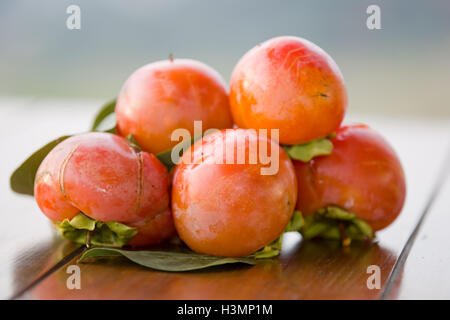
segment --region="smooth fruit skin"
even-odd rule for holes
[[[367,126],[363,125],[351,125],[340,127],[332,141],[334,147],[331,155],[318,157],[306,163],[294,161],[298,184],[298,191],[297,208],[306,216],[315,214],[318,209],[331,205],[338,206],[356,214],[359,218],[367,222],[375,231],[385,228],[393,222],[401,211],[405,200],[406,190],[405,176],[400,162],[394,150],[383,137]]]
[[[168,175],[167,170],[154,155],[146,152],[139,152],[132,148],[126,139],[109,133],[92,132],[71,137],[57,145],[47,156],[41,164],[37,172],[35,184],[35,198],[40,208],[46,216],[54,222],[59,222],[65,219],[70,219],[81,212],[94,219],[104,222],[114,221],[138,227],[139,244],[150,244],[159,242],[175,232],[171,216],[167,214],[169,207],[169,198]],[[152,230],[154,221],[158,221],[155,227],[163,230],[157,231]],[[152,232],[162,234],[160,238],[153,236]]]
[[[347,95],[341,72],[336,64],[329,55],[316,45],[302,38],[284,36],[271,39],[253,48],[243,56],[236,66],[232,74],[230,86],[230,103],[233,119],[240,128],[253,128],[280,129],[279,141],[283,144],[299,144],[327,136],[339,128],[344,116],[347,105]]]
[[[285,228],[294,211],[297,191],[297,185],[293,165],[283,149],[271,140],[258,135],[252,130],[228,129],[208,135],[194,144],[183,156],[175,171],[172,190],[172,209],[176,229],[181,239],[193,250],[199,253],[229,257],[243,256],[253,253],[277,238]],[[249,143],[252,139],[265,144],[269,150],[279,149],[279,171],[273,175],[261,175],[260,168],[265,167],[258,158],[257,163],[249,164]],[[221,146],[234,150],[235,160],[239,149],[244,149],[247,161],[243,164],[219,164],[213,160]],[[188,158],[193,160],[191,164],[185,162]]]
[[[170,149],[179,142],[170,140],[172,133],[175,129],[182,128],[188,129],[193,137],[194,133],[194,120],[201,120],[203,131],[212,128],[223,129],[232,127],[232,119],[229,107],[228,94],[223,80],[215,70],[208,66],[197,61],[185,59],[178,59],[155,62],[142,67],[133,73],[124,84],[118,98],[115,111],[116,115],[118,133],[125,137],[132,133],[137,142],[144,150],[156,154]]]
[[[162,240],[172,238],[175,234],[175,229],[172,214],[170,208],[168,208],[164,211],[160,212],[156,215],[152,215],[137,222],[127,224],[132,227],[137,228],[138,232],[129,242],[128,245],[135,247],[140,247],[145,246],[151,244],[156,244],[161,242]]]

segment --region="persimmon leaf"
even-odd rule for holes
[[[375,235],[372,229],[368,223],[358,218],[355,214],[337,206],[328,206],[319,210],[312,216],[305,217],[305,222],[300,231],[304,239],[306,240],[318,237],[327,239],[340,240],[349,244],[353,240],[374,240]]]
[[[102,124],[105,119],[110,115],[114,113],[116,104],[116,99],[115,99],[111,101],[102,106],[101,108],[94,119],[91,129],[91,131],[97,131],[98,129]],[[115,133],[115,127],[112,128],[108,130],[105,130],[105,132]]]
[[[199,254],[192,252],[166,251],[141,250],[137,251],[109,248],[95,247],[84,252],[78,261],[82,262],[90,258],[96,258],[116,256],[122,256],[135,263],[145,267],[157,270],[164,271],[179,272],[203,269],[215,266],[233,263],[242,263],[252,265],[257,263],[255,259],[247,257],[235,258],[218,257],[214,256]]]
[[[16,192],[21,194],[34,195],[34,184],[36,173],[41,163],[50,151],[58,144],[66,139],[70,137],[70,135],[66,135],[58,138],[48,143],[36,151],[23,162],[13,173],[10,178],[10,186],[12,190]]]
[[[271,258],[279,255],[280,252],[282,248],[282,242],[283,234],[281,234],[278,238],[271,243],[267,245],[263,248],[259,250],[251,255],[249,256],[256,259],[260,259]]]
[[[293,215],[286,228],[285,231],[286,232],[300,231],[305,222],[303,217],[300,211],[296,210],[297,211],[294,211]]]
[[[169,170],[177,164],[173,160],[173,158],[172,153],[175,147],[173,148],[162,152],[157,154],[156,156],[167,168]],[[191,140],[186,140],[182,141],[177,144],[177,149],[180,150],[184,150],[188,148],[199,139],[203,136],[198,135],[200,136],[189,139]],[[180,152],[180,157],[182,156],[182,152]]]
[[[286,151],[290,158],[304,162],[307,162],[314,158],[314,157],[331,154],[333,149],[333,145],[331,141],[327,138],[320,139],[314,140],[308,143],[289,146],[290,145],[284,145],[283,148]]]
[[[270,258],[278,256],[282,249],[282,244],[283,236],[285,232],[291,232],[300,231],[304,224],[304,220],[302,216],[300,211],[294,211],[293,215],[287,225],[283,233],[276,239],[271,243],[249,256],[256,258],[254,259]]]
[[[106,223],[95,220],[81,213],[70,220],[66,219],[61,222],[55,223],[55,227],[62,237],[79,244],[110,246],[115,247],[121,247],[127,244],[131,238],[137,234],[137,230],[133,228],[117,222],[106,222]]]
[[[133,134],[129,134],[126,138],[132,147],[140,151],[142,151],[142,148],[138,143],[135,138]]]

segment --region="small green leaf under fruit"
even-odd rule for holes
[[[189,271],[197,270],[215,266],[233,263],[242,263],[252,265],[256,264],[256,260],[250,257],[234,258],[219,257],[199,254],[193,252],[161,251],[141,250],[139,251],[123,250],[111,248],[101,248],[97,247],[85,251],[78,261],[81,262],[89,258],[96,258],[118,256],[122,256],[139,265],[156,270],[176,272]]]
[[[252,254],[248,257],[252,257],[255,259],[260,259],[271,258],[279,255],[280,252],[282,248],[282,243],[283,233],[275,240],[263,248]]]
[[[167,168],[170,172],[170,169],[176,165],[173,160],[172,156],[172,152],[175,147],[157,154],[156,156]],[[195,137],[189,140],[179,142],[176,146],[179,151],[180,149],[180,157],[182,156],[182,152],[181,151],[188,148],[199,139],[203,137],[199,135],[198,137]]]
[[[170,171],[171,168],[176,165],[172,160],[171,155],[172,149],[165,151],[158,154],[156,156],[160,162],[164,164],[169,171]]]
[[[80,229],[85,230],[92,231],[94,230],[96,226],[96,222],[95,220],[90,218],[83,214],[79,214],[73,218],[69,221],[70,220],[66,219],[62,222],[67,222],[70,226],[76,229]]]
[[[81,213],[70,220],[66,219],[61,222],[55,223],[55,226],[59,233],[65,238],[71,241],[79,244],[108,246],[117,247],[121,247],[127,244],[131,238],[137,234],[137,230],[133,228],[117,222],[101,222],[93,219]]]
[[[307,162],[314,158],[314,157],[331,154],[333,149],[333,145],[331,141],[327,138],[323,138],[315,140],[308,143],[289,146],[290,145],[284,145],[283,148],[288,154],[290,158],[304,162]]]
[[[356,215],[353,213],[347,211],[339,207],[333,206],[328,206],[319,210],[318,209],[317,214],[327,218],[338,220],[345,220],[350,221],[355,219]]]
[[[301,229],[302,236],[306,240],[318,237],[333,240],[339,240],[349,244],[351,240],[373,240],[374,236],[374,232],[368,223],[360,219],[353,213],[347,211],[339,207],[333,206],[328,206],[319,210],[312,216],[305,217],[305,222]]]
[[[303,217],[300,211],[296,210],[297,211],[294,211],[293,215],[286,228],[285,231],[286,232],[300,231],[303,226],[305,222]]]
[[[304,220],[300,211],[294,211],[293,215],[291,219],[285,229],[283,233],[275,240],[250,256],[256,259],[271,258],[279,255],[281,251],[282,247],[282,242],[283,236],[285,232],[291,232],[300,231],[304,224]]]
[[[35,152],[22,163],[13,173],[10,178],[10,185],[12,190],[16,192],[21,194],[34,195],[34,184],[36,173],[41,163],[50,151],[58,144],[66,139],[70,137],[70,135],[66,135],[58,138],[50,142]]]
[[[93,124],[91,128],[91,131],[97,131],[97,130],[106,118],[110,115],[114,113],[116,104],[116,99],[115,99],[111,101],[102,106],[100,110],[98,112],[94,120]],[[105,132],[115,133],[115,127],[112,128],[108,130],[105,130]]]
[[[126,138],[129,142],[131,146],[135,149],[136,149],[140,151],[142,151],[142,148],[141,147],[136,140],[133,134],[129,134]]]

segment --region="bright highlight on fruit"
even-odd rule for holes
[[[326,137],[339,128],[344,116],[347,106],[347,95],[342,75],[337,65],[329,55],[316,45],[307,40],[301,38],[284,36],[271,39],[256,46],[244,55],[233,70],[230,87],[230,105],[234,121],[240,128],[271,129],[280,129],[279,143],[292,145],[306,143],[313,140]]]

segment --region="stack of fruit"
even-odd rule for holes
[[[59,140],[36,153],[43,160],[36,173],[33,192],[40,209],[52,221],[63,236],[77,243],[114,247],[141,247],[153,245],[177,236],[196,253],[225,257],[271,257],[279,253],[283,231],[299,231],[305,240],[316,238],[335,239],[348,246],[352,240],[373,241],[375,232],[390,225],[401,211],[405,197],[405,179],[402,167],[393,149],[380,135],[365,125],[341,125],[347,106],[347,94],[339,68],[329,55],[309,41],[294,37],[277,37],[256,46],[243,56],[232,73],[229,94],[218,72],[198,61],[171,59],[149,64],[135,71],[125,83],[116,102],[101,112],[101,118],[115,110],[116,126],[108,132],[90,132]],[[25,162],[12,176],[12,188],[20,192],[20,177],[27,166]],[[200,132],[196,132],[196,124],[201,124]]]

